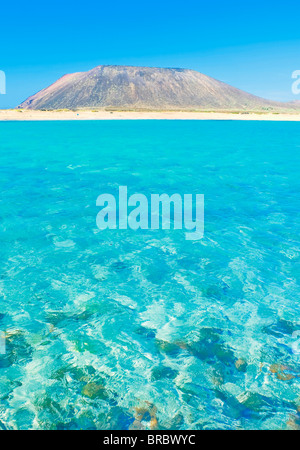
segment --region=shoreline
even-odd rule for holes
[[[277,112],[273,113],[265,112],[203,112],[179,111],[112,111],[100,110],[96,111],[88,110],[80,110],[76,111],[60,110],[47,111],[33,110],[17,110],[0,110],[0,121],[52,121],[81,120],[226,120],[267,121],[300,121],[300,113],[285,113]]]

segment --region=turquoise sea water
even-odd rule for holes
[[[98,429],[282,429],[300,427],[300,346],[294,333],[300,330],[299,280],[300,258],[300,123],[185,121],[104,121],[98,122],[0,123],[0,228],[0,330],[6,331],[6,354],[0,356],[0,427],[4,429]],[[205,193],[205,234],[201,241],[186,241],[181,230],[100,230],[96,228],[97,198],[101,193],[117,193],[119,185],[128,185],[128,193]]]

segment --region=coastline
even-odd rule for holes
[[[86,110],[71,111],[67,110],[39,111],[41,110],[0,110],[0,121],[54,121],[77,120],[235,120],[258,121],[300,121],[300,113],[287,113],[251,112],[247,113],[243,112],[201,112],[179,111],[110,111],[100,110],[96,111]]]

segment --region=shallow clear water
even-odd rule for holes
[[[105,121],[99,122],[0,123],[0,172],[1,200],[0,330],[6,331],[6,355],[0,355],[0,427],[12,429],[131,429],[136,428],[185,429],[279,429],[299,427],[300,395],[300,352],[294,332],[300,329],[299,281],[300,231],[300,127],[299,123],[168,121]],[[99,230],[96,226],[96,198],[103,192],[117,193],[118,185],[127,185],[129,193],[205,193],[205,233],[202,241],[186,241],[182,231]]]

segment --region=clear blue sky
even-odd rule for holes
[[[273,1],[265,0],[237,1],[168,0],[100,1],[53,0],[49,2],[16,0],[2,2],[0,8],[0,70],[6,71],[7,83],[7,95],[0,95],[0,108],[14,107],[29,96],[50,84],[65,73],[88,70],[99,64],[118,64],[192,68],[257,95],[276,100],[300,100],[300,96],[293,95],[291,89],[292,82],[291,73],[300,69],[300,4],[297,0]]]

